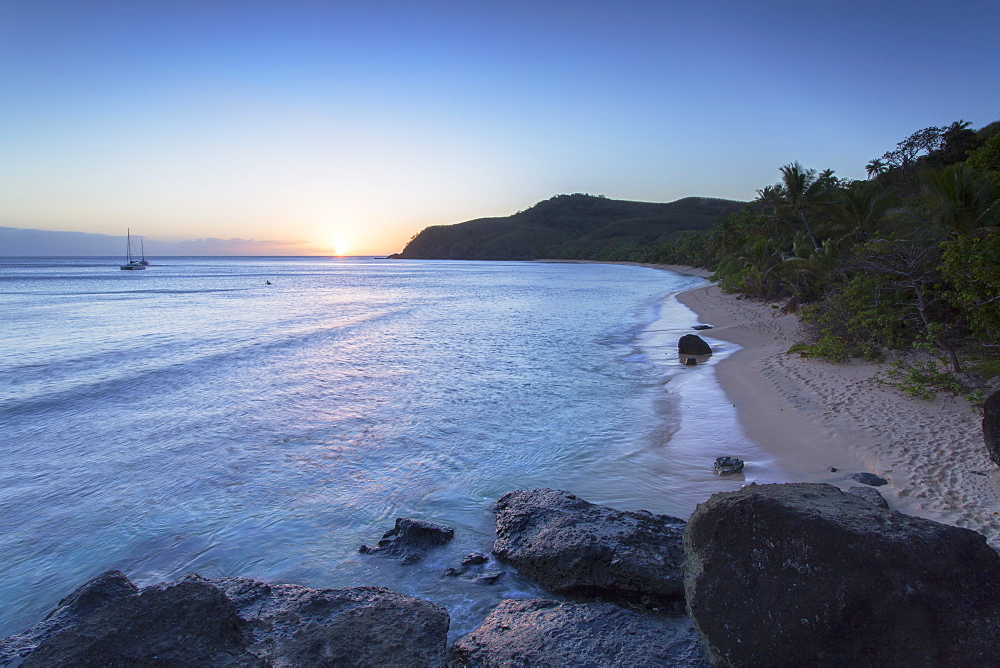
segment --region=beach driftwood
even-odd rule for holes
[[[688,609],[713,665],[990,665],[1000,656],[1000,555],[976,532],[886,510],[827,484],[750,485],[734,492],[718,493],[697,507],[688,524],[684,539],[687,561],[685,586]]]
[[[449,652],[449,666],[671,666],[707,667],[711,665],[705,656],[689,618],[683,615],[663,616],[644,615],[609,603],[571,603],[548,600],[504,600],[479,627],[456,641]]]
[[[555,593],[596,597],[618,601],[641,602],[654,606],[666,605],[683,597],[682,560],[683,556],[682,538],[685,522],[678,518],[641,511],[629,512],[589,503],[565,491],[549,489],[532,489],[507,493],[495,503],[497,537],[493,551],[497,558],[516,567],[519,573]]]

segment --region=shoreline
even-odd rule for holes
[[[1000,549],[1000,470],[989,458],[982,436],[981,419],[963,398],[941,396],[931,401],[907,397],[893,388],[879,385],[875,378],[882,365],[855,360],[839,365],[787,353],[790,346],[806,337],[797,315],[781,313],[777,304],[762,303],[723,293],[715,284],[683,291],[674,297],[713,329],[698,332],[704,339],[719,339],[742,347],[716,365],[717,379],[729,401],[736,407],[738,420],[748,437],[788,472],[790,482],[827,482],[845,489],[859,485],[846,474],[865,471],[882,476],[890,482],[877,488],[894,510],[982,532],[994,549]],[[707,278],[711,273],[696,268],[667,265],[643,265]]]

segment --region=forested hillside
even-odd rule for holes
[[[628,253],[638,247],[652,247],[676,240],[684,234],[707,230],[722,217],[743,208],[744,202],[697,197],[690,197],[670,203],[654,203],[625,201],[583,194],[557,195],[511,216],[479,219],[453,225],[428,227],[415,236],[395,258],[427,259],[527,260],[540,258],[613,259],[623,252]]]

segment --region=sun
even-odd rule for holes
[[[338,256],[344,256],[349,252],[350,248],[347,242],[340,238],[335,238],[331,240],[331,244],[333,255]]]

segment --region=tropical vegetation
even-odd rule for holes
[[[921,395],[930,384],[949,389],[1000,375],[1000,120],[975,131],[963,120],[946,126],[923,128],[866,165],[867,180],[839,179],[832,170],[817,171],[793,162],[780,168],[780,182],[760,188],[754,202],[706,231],[633,253],[631,259],[647,262],[695,265],[711,269],[724,289],[752,297],[781,302],[786,309],[798,310],[816,336],[798,352],[840,361],[850,357],[879,358],[898,350],[926,350],[933,356],[893,365],[890,377]]]

